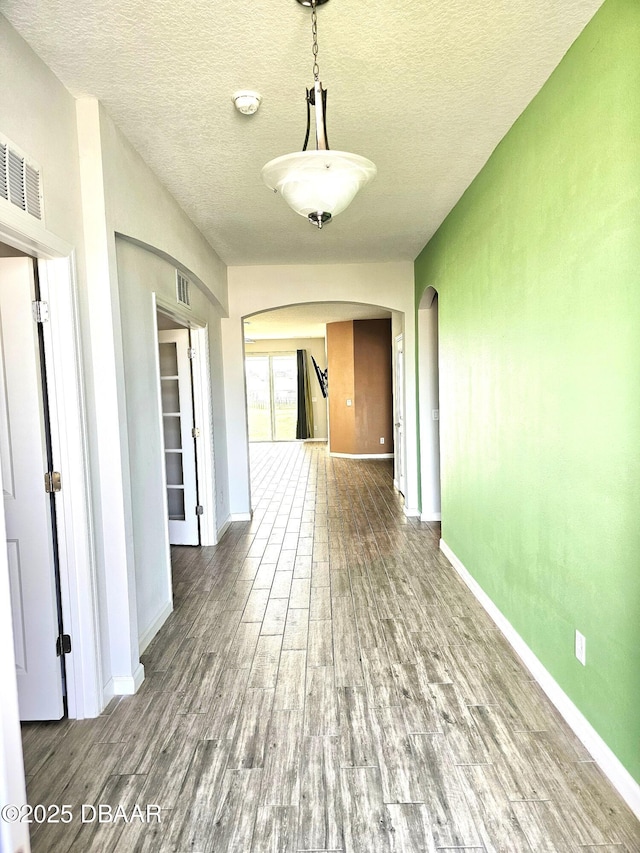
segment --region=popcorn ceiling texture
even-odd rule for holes
[[[328,134],[331,147],[368,156],[378,166],[378,176],[331,225],[319,233],[262,184],[260,169],[270,158],[301,149],[305,126],[305,87],[312,84],[310,12],[292,0],[192,0],[181,2],[130,0],[0,0],[0,10],[75,96],[96,96],[228,265],[413,260],[601,4],[601,0],[388,0],[379,4],[357,0],[332,0],[318,9],[320,79],[328,90]],[[235,111],[230,97],[239,88],[255,88],[264,98],[255,116],[242,116]]]

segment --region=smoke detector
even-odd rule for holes
[[[247,90],[242,90],[237,92],[232,96],[232,100],[237,110],[244,115],[251,115],[258,111],[261,101],[261,95],[255,91]]]

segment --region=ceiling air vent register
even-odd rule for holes
[[[22,211],[40,221],[43,221],[43,206],[40,169],[33,161],[29,159],[11,142],[5,137],[0,135],[0,199],[13,205]]]
[[[180,271],[176,271],[176,286],[177,302],[182,305],[188,308],[191,308],[190,297],[190,282]]]

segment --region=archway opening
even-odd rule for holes
[[[403,330],[403,315],[382,306],[364,303],[327,301],[284,306],[243,317],[247,427],[253,486],[257,469],[264,466],[259,460],[268,452],[282,454],[283,448],[268,448],[263,445],[302,440],[325,444],[329,455],[360,459],[385,460],[392,480],[396,480],[394,445],[394,414],[397,400],[404,397],[398,393],[392,342],[395,334]],[[303,354],[306,363],[305,374],[310,431],[300,430],[301,400],[305,387],[300,378],[300,364]],[[297,412],[297,431],[293,433],[293,424],[286,431],[287,407]]]
[[[418,312],[418,343],[420,450],[421,506],[421,521],[440,521],[441,517],[440,419],[440,395],[438,321],[438,292],[432,287],[427,287],[420,302]]]

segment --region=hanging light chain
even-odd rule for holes
[[[314,59],[313,70],[314,80],[319,81],[319,68],[317,59],[318,53],[317,26],[317,0],[312,0],[311,7],[312,5],[312,13],[311,18],[312,26],[313,48],[313,55]]]

